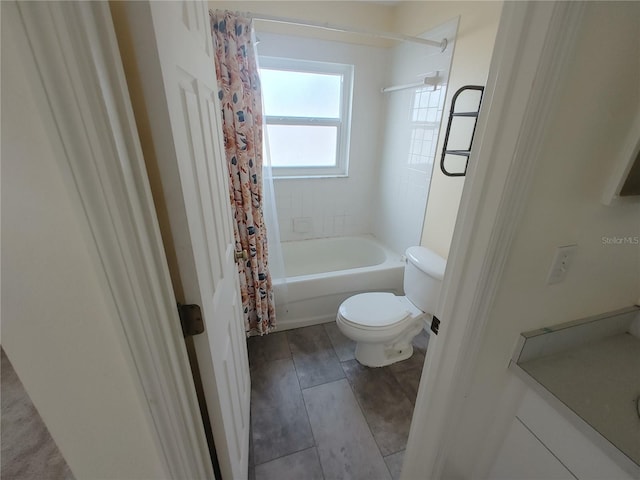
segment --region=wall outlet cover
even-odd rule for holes
[[[577,246],[576,244],[558,247],[557,249],[547,278],[547,284],[554,284],[562,282],[566,277],[568,271],[573,260]]]

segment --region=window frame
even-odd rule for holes
[[[274,116],[270,116],[263,112],[265,128],[269,125],[278,125],[293,126],[297,125],[312,126],[336,126],[337,132],[335,158],[336,162],[334,166],[296,166],[290,167],[272,166],[273,178],[348,177],[351,118],[354,69],[354,65],[268,56],[259,56],[259,67],[270,70],[337,75],[341,76],[340,107],[339,118]]]

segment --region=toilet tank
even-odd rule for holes
[[[433,313],[436,307],[440,292],[446,264],[445,260],[434,252],[422,246],[414,246],[408,248],[405,253],[407,260],[404,276],[404,290],[407,297],[414,305],[424,312],[429,313]]]

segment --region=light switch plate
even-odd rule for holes
[[[578,245],[570,245],[558,247],[555,254],[547,279],[547,284],[554,284],[562,282],[565,278],[573,260],[577,246]]]

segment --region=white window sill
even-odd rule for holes
[[[340,178],[347,178],[350,176],[347,174],[326,174],[322,175],[307,175],[285,176],[273,176],[273,180],[289,180],[310,179],[317,179]]]

